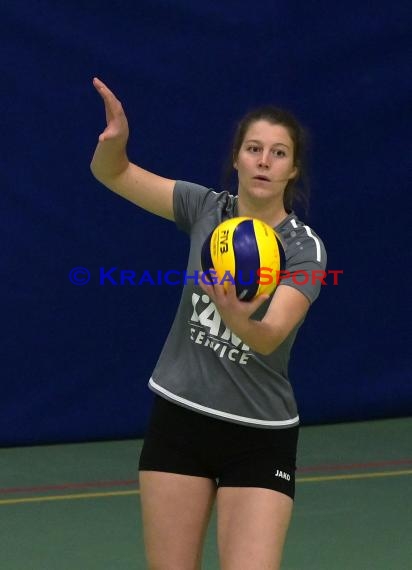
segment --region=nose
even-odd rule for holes
[[[261,168],[269,168],[270,164],[270,151],[262,151],[262,153],[260,153],[258,160],[258,166]]]

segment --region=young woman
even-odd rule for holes
[[[319,279],[294,279],[297,271],[308,273],[325,269],[326,255],[320,238],[291,211],[297,181],[303,174],[303,137],[301,127],[289,113],[269,106],[248,114],[240,123],[234,140],[232,162],[238,176],[238,196],[214,191],[195,184],[163,178],[147,171],[130,162],[127,157],[128,123],[120,102],[100,80],[94,78],[94,85],[104,101],[107,125],[99,140],[91,165],[94,176],[110,189],[148,211],[173,221],[191,237],[187,274],[193,276],[200,267],[200,251],[206,236],[224,219],[237,216],[251,216],[262,220],[275,228],[285,248],[287,276],[281,282],[272,296],[261,296],[249,302],[238,301],[234,288],[187,280],[173,325],[149,383],[156,395],[155,403],[140,460],[139,472],[146,552],[149,568],[159,570],[196,570],[200,568],[203,541],[213,505],[216,500],[220,567],[224,570],[274,570],[279,568],[294,499],[295,466],[299,419],[288,375],[288,360],[296,334],[320,288]]]

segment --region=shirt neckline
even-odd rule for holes
[[[275,226],[273,226],[274,231],[278,231],[281,229],[292,219],[296,217],[294,211],[292,210],[284,219]],[[238,197],[236,194],[234,197],[233,211],[233,215],[234,217],[238,217],[239,216],[238,207]]]

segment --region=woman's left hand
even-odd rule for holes
[[[227,327],[232,330],[237,328],[242,322],[244,323],[249,320],[250,316],[257,311],[257,310],[265,301],[269,299],[269,295],[262,294],[247,302],[239,300],[236,294],[236,288],[234,284],[230,282],[223,284],[212,284],[211,282],[205,283],[206,280],[200,279],[199,284],[202,289],[214,303]]]

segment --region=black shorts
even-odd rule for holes
[[[170,402],[156,395],[151,418],[140,457],[139,471],[160,471],[204,477],[216,480],[217,487],[259,487],[275,490],[294,498],[295,486],[296,454],[299,426],[280,429],[266,429],[242,425],[211,417],[188,409]]]

